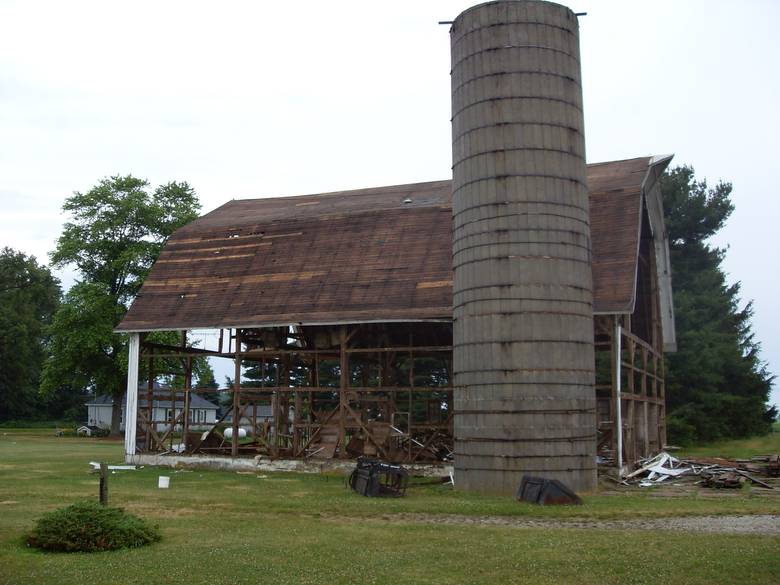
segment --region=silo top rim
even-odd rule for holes
[[[510,5],[526,4],[533,5],[546,5],[559,8],[570,13],[570,15],[577,19],[576,13],[575,13],[567,6],[554,2],[550,2],[546,0],[491,0],[491,1],[480,3],[468,8],[460,13],[453,21],[453,26],[466,15],[472,12],[485,7],[493,5],[505,4]]]

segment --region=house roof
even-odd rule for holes
[[[325,324],[385,321],[450,320],[452,315],[451,206],[451,181],[432,182],[294,197],[233,200],[176,231],[168,241],[118,331],[139,331],[228,327],[257,327],[294,324]],[[641,158],[587,165],[590,197],[595,313],[633,312],[644,185],[651,171],[669,159]]]
[[[218,406],[196,394],[190,393],[190,409],[210,409],[217,410]],[[100,395],[93,400],[87,403],[86,406],[113,406],[113,398],[109,395]],[[153,400],[153,406],[161,408],[170,408],[172,404],[171,399],[165,400]],[[147,406],[147,400],[139,391],[138,406]],[[183,400],[177,400],[176,407],[183,407]],[[122,404],[124,406],[126,398],[123,395]],[[139,389],[144,391],[145,387]]]
[[[271,405],[267,404],[258,404],[256,407],[256,418],[273,418],[273,409]],[[241,416],[240,420],[243,425],[247,421],[251,421],[252,414],[251,412]],[[232,412],[228,412],[225,416],[223,420],[224,423],[232,423],[233,419],[233,415]]]

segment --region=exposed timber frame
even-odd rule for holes
[[[221,330],[217,350],[206,350],[186,345],[186,332],[182,332],[182,344],[177,347],[144,340],[139,343],[149,373],[144,406],[138,408],[140,429],[127,456],[134,453],[219,454],[232,457],[261,456],[284,459],[349,459],[362,455],[378,456],[391,461],[410,463],[447,463],[452,456],[451,326],[446,323],[406,323]],[[202,356],[227,358],[234,361],[234,379],[230,389],[192,388],[192,360]],[[193,394],[230,403],[216,423],[205,430],[192,431],[191,398]],[[155,389],[154,380],[172,360],[180,361],[185,373],[182,388]],[[170,415],[156,421],[151,404],[170,400]],[[242,368],[255,365],[255,382],[242,379]],[[261,407],[270,408],[271,417],[258,416]],[[223,439],[226,428],[232,431],[228,440]],[[424,363],[423,375],[414,362]],[[227,338],[227,351],[222,347]]]
[[[127,422],[137,433],[126,433],[126,453],[218,455],[235,458],[261,456],[273,459],[342,460],[368,454],[400,463],[449,463],[453,456],[452,429],[453,415],[450,372],[452,352],[450,325],[409,323],[280,328],[220,330],[218,348],[209,350],[189,345],[184,331],[179,345],[164,345],[132,333],[128,387],[128,412],[133,412],[130,396],[136,405],[137,425]],[[666,442],[664,361],[657,301],[645,300],[650,316],[649,327],[640,327],[638,313],[595,316],[599,453],[606,463],[625,470],[634,460],[663,448]],[[229,359],[235,364],[235,375],[230,388],[192,388],[193,360],[204,355]],[[193,394],[227,406],[217,421],[203,429],[190,415]],[[158,389],[153,382],[173,359],[182,365],[184,383],[180,388]],[[137,400],[138,363],[144,361],[147,377],[143,403]],[[171,401],[170,416],[154,419],[153,402]],[[242,380],[242,367],[253,364],[259,372],[259,381]],[[419,364],[436,364],[436,373],[420,372]],[[233,435],[226,441],[221,434],[229,427]],[[134,358],[133,343],[140,349]]]
[[[596,387],[598,410],[599,454],[605,462],[623,470],[628,469],[633,462],[663,448],[666,443],[666,423],[664,365],[663,353],[630,331],[631,315],[608,315],[596,317],[597,382]]]

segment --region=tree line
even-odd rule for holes
[[[130,176],[107,177],[85,193],[76,192],[66,199],[62,209],[70,216],[46,265],[20,251],[5,247],[0,254],[0,420],[65,419],[82,422],[86,417],[85,401],[91,396],[105,394],[114,397],[113,433],[118,433],[120,403],[126,387],[127,339],[115,331],[168,237],[197,216],[201,205],[193,188],[185,182],[171,182],[152,189],[147,181]],[[708,242],[724,225],[734,209],[731,183],[720,182],[713,188],[695,178],[693,167],[681,166],[670,170],[661,180],[670,246],[678,352],[667,355],[668,434],[671,442],[685,443],[766,433],[778,412],[767,405],[774,378],[759,357],[760,348],[751,329],[752,304],[740,305],[740,283],[728,284],[722,265],[726,252]],[[51,270],[66,267],[77,269],[77,282],[65,294]],[[195,363],[195,379],[204,386],[214,387],[213,372],[204,358]],[[154,334],[161,343],[177,343],[176,332]],[[170,364],[168,375],[176,378],[176,364]]]
[[[86,418],[85,400],[96,395],[110,395],[113,399],[112,432],[118,435],[122,397],[126,389],[127,371],[127,338],[113,331],[128,309],[168,237],[177,229],[196,218],[201,205],[194,189],[185,182],[169,182],[152,190],[147,181],[131,176],[115,176],[104,179],[85,193],[76,192],[65,200],[62,210],[70,215],[50,257],[50,266],[40,265],[36,259],[6,247],[0,256],[0,320],[3,325],[0,335],[0,420],[43,418],[82,421]],[[50,270],[63,267],[75,268],[78,276],[75,284],[64,294]],[[198,362],[200,378],[214,377],[204,359]],[[176,332],[156,335],[169,343]]]

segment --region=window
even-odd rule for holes
[[[201,423],[206,421],[206,411],[203,409],[191,409],[189,412],[189,423]]]

